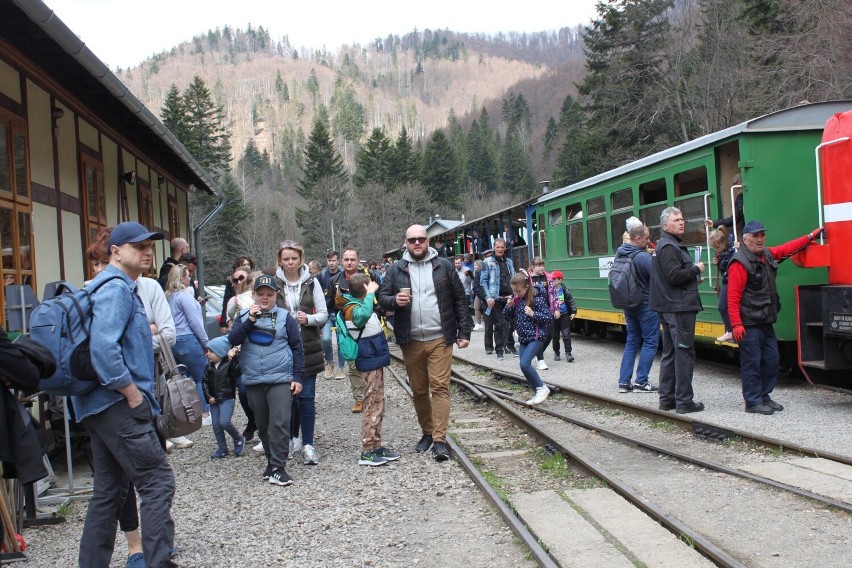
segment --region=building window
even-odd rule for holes
[[[169,228],[170,238],[173,239],[181,236],[181,229],[179,209],[176,200],[177,199],[170,195],[168,197],[168,208]]]
[[[154,223],[154,209],[152,193],[150,187],[140,182],[138,185],[138,197],[139,223],[153,231],[155,226]]]

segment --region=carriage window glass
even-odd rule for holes
[[[685,221],[685,233],[681,243],[688,246],[695,245],[702,245],[706,246],[706,237],[704,221],[704,203],[703,196],[700,195],[675,201],[675,207],[681,210]]]
[[[614,253],[623,242],[626,229],[626,220],[633,215],[632,209],[619,213],[615,213],[611,215],[610,220],[612,246],[612,250]]]
[[[603,196],[594,198],[587,200],[587,214],[589,216],[605,212],[605,201]]]
[[[600,255],[608,253],[608,238],[607,221],[606,216],[594,219],[589,219],[588,224],[589,255]]]
[[[569,222],[572,221],[578,220],[583,218],[582,208],[580,202],[575,204],[569,205],[566,208],[566,218]]]
[[[632,207],[633,201],[632,190],[629,188],[614,192],[611,196],[611,210],[617,210],[625,208]]]
[[[549,211],[549,225],[553,226],[562,224],[563,220],[561,207],[556,209]]]
[[[662,212],[668,205],[664,203],[662,204],[656,205],[644,208],[640,210],[639,217],[643,224],[649,228],[650,238],[651,242],[656,242],[659,238],[661,233],[660,222],[660,215]]]
[[[4,125],[0,124],[0,191],[11,192],[11,172],[10,163],[8,159],[8,142],[7,138],[8,134],[8,127]]]
[[[708,184],[706,168],[703,166],[695,168],[679,173],[674,176],[675,197],[684,196],[698,193],[702,193],[708,190]]]
[[[566,229],[567,233],[568,249],[569,256],[584,256],[585,252],[584,241],[584,225],[581,221],[567,224]]]
[[[644,183],[639,185],[640,205],[644,205],[664,201],[667,199],[666,186],[665,179],[659,179]]]

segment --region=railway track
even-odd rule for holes
[[[675,536],[668,552],[647,565],[699,565],[708,559],[717,566],[738,566],[750,564],[741,560],[749,551],[736,544],[729,545],[715,533],[704,528],[697,529],[666,506],[666,500],[648,494],[632,483],[625,481],[625,472],[601,464],[602,453],[611,451],[614,443],[646,456],[642,459],[632,456],[624,458],[635,464],[650,457],[652,469],[672,469],[672,476],[678,476],[685,465],[698,471],[692,477],[720,477],[722,492],[737,488],[739,483],[754,483],[764,492],[783,492],[787,499],[797,499],[813,507],[840,515],[852,513],[852,500],[837,499],[681,451],[674,450],[611,430],[552,408],[553,404],[531,409],[515,396],[510,385],[506,388],[484,383],[454,368],[453,381],[470,393],[475,402],[489,402],[487,408],[499,411],[500,419],[515,425],[520,434],[534,439],[536,445],[570,465],[571,469],[604,486],[594,491],[606,492],[595,499],[635,508],[634,512],[625,512],[622,516],[631,517],[641,510],[638,523],[642,526],[660,524]],[[542,518],[553,517],[562,507],[577,510],[590,517],[601,513],[588,513],[584,509],[592,504],[583,501],[585,493],[563,488],[534,492],[519,492],[510,496],[497,494],[480,469],[499,468],[500,455],[512,456],[509,461],[517,460],[524,451],[480,452],[470,459],[465,452],[466,446],[477,452],[486,441],[472,439],[466,434],[489,428],[462,428],[453,433],[460,443],[450,442],[459,462],[494,504],[540,565],[562,565],[567,554],[576,554],[576,546],[566,547],[553,539],[552,528]],[[595,562],[600,562],[614,546],[621,558],[645,564],[648,553],[617,525],[609,527],[589,518],[594,533],[604,535],[604,541],[594,554]],[[656,412],[629,403],[616,403],[620,411],[652,418],[673,420],[679,427],[702,430],[698,421],[668,413]],[[731,434],[761,446],[790,449],[784,442],[742,432],[718,432],[709,439],[730,439]],[[604,406],[612,406],[616,401],[554,385],[554,393]],[[475,365],[481,370],[487,370],[498,379],[524,382],[522,377],[497,369]],[[794,448],[800,455],[818,455],[806,448]],[[505,423],[495,428],[502,433],[513,429]],[[690,558],[690,551],[698,551],[704,558]],[[575,436],[587,439],[578,444],[569,441]],[[588,438],[594,438],[597,445],[589,449]],[[666,537],[657,535],[650,540],[664,542]],[[586,434],[566,433],[566,427]],[[471,418],[475,425],[486,418]],[[834,463],[846,463],[842,458]],[[534,462],[527,467],[538,467]]]

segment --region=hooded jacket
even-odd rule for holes
[[[379,292],[379,304],[383,310],[395,312],[394,321],[394,334],[398,345],[405,345],[413,341],[427,341],[442,337],[448,346],[458,339],[470,340],[473,322],[468,310],[466,294],[453,264],[445,258],[439,257],[436,250],[430,247],[426,258],[416,262],[406,250],[402,258],[388,269]],[[402,288],[411,288],[412,302],[402,308],[396,304],[396,296]]]
[[[328,311],[322,286],[310,273],[306,264],[300,268],[298,283],[290,283],[286,278],[282,267],[278,267],[276,274],[279,288],[276,301],[278,306],[287,309],[295,318],[299,310],[307,313],[307,324],[299,325],[305,359],[305,375],[314,375],[324,370],[325,360],[322,344],[321,330],[328,318]]]
[[[693,264],[691,257],[679,239],[670,233],[663,231],[661,236],[657,243],[655,255],[652,260],[652,267],[650,283],[649,309],[660,313],[697,312],[703,310],[698,289],[698,277],[700,273],[699,267]]]

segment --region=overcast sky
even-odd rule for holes
[[[141,62],[151,55],[173,47],[211,29],[229,27],[246,29],[248,24],[267,28],[274,40],[287,34],[294,47],[334,48],[344,44],[365,43],[390,34],[402,35],[416,29],[447,29],[458,32],[479,32],[491,34],[513,31],[524,32],[547,31],[588,23],[595,15],[595,0],[570,0],[558,2],[551,0],[493,0],[489,2],[470,0],[424,0],[416,3],[385,0],[191,0],[147,0],[140,2],[125,0],[43,0],[73,32],[77,34],[97,56],[112,69],[129,67]]]

